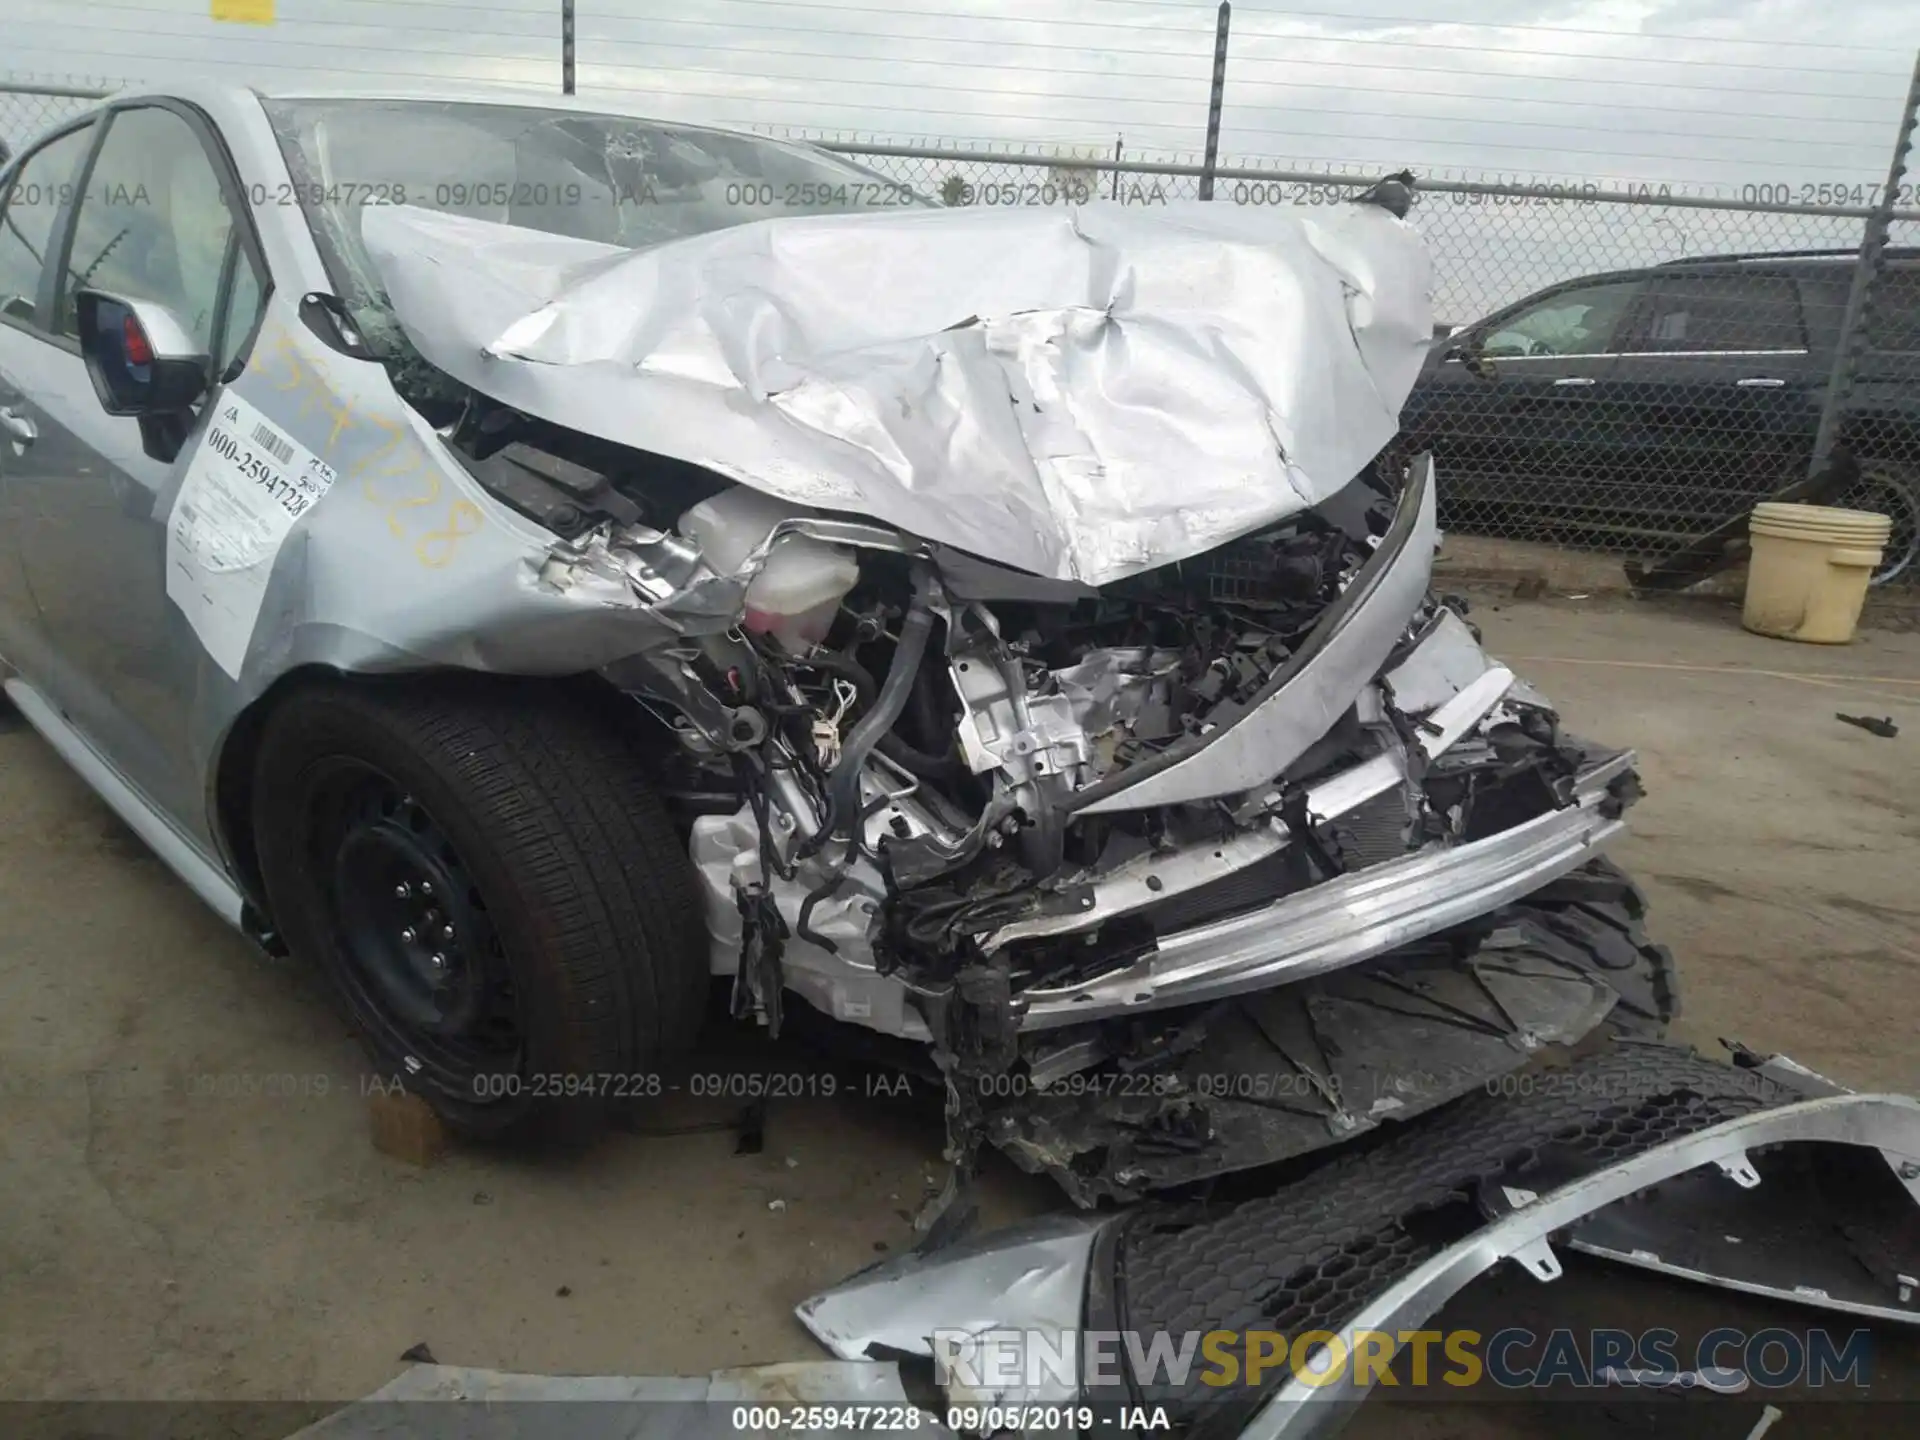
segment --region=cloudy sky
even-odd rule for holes
[[[1920,5],[1903,0],[1300,0],[1319,9],[1289,9],[1279,0],[1244,0],[1234,6],[1222,151],[1304,164],[1411,165],[1428,174],[1587,177],[1613,181],[1682,181],[1726,187],[1881,181],[1920,34]],[[1204,128],[1215,6],[1200,0],[577,0],[580,91],[621,91],[669,117],[906,139],[1017,141],[1166,155],[1198,150]],[[278,0],[272,27],[215,23],[209,10],[225,0],[7,0],[0,76],[130,81],[208,70],[268,85],[385,76],[395,85],[466,78],[548,88],[559,84],[558,0]]]

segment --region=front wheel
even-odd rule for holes
[[[315,686],[291,694],[267,720],[257,761],[254,817],[263,878],[276,923],[294,957],[325,973],[381,1072],[422,1096],[455,1131],[487,1140],[581,1139],[597,1129],[614,1102],[659,1093],[661,1069],[696,1033],[708,980],[704,934],[688,859],[628,737],[562,692],[533,683],[444,678]]]

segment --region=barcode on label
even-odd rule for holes
[[[262,423],[255,426],[252,433],[252,439],[284,464],[292,463],[294,456],[293,446],[288,440],[274,432],[270,427]]]

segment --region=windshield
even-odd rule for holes
[[[820,151],[760,137],[609,115],[539,107],[421,100],[264,100],[301,203],[340,290],[374,352],[413,371],[421,367],[392,319],[360,237],[359,215],[366,204],[407,204],[603,243],[640,248],[760,219],[916,207],[929,204],[904,185]],[[418,382],[402,391],[417,399]]]

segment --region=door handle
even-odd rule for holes
[[[1736,388],[1751,389],[1771,389],[1784,387],[1786,383],[1784,379],[1772,377],[1749,377],[1735,381]]]
[[[1594,377],[1563,377],[1552,381],[1554,388],[1590,387],[1596,383]]]
[[[4,431],[15,443],[24,446],[33,443],[37,438],[37,429],[31,419],[5,407],[0,407],[0,431]]]

